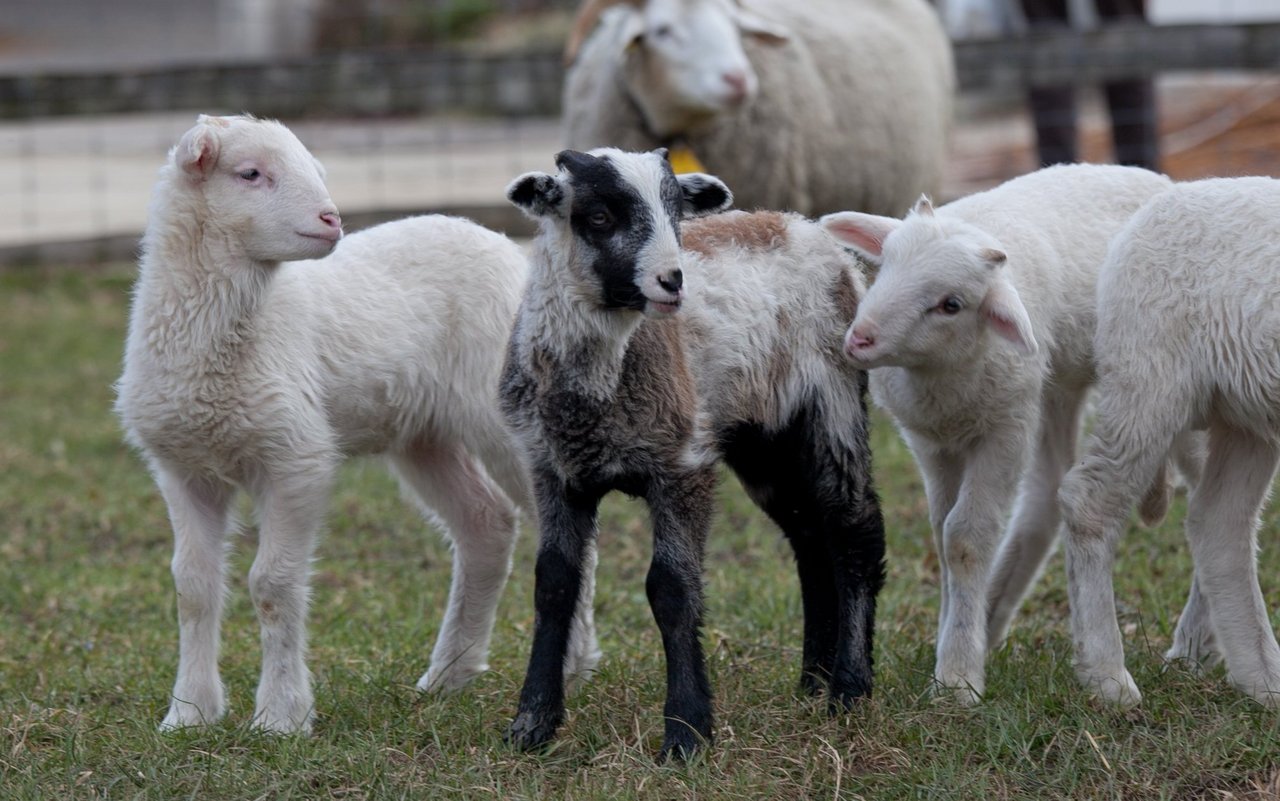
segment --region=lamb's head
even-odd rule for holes
[[[1037,349],[1028,314],[1008,274],[1006,253],[995,238],[966,222],[935,215],[928,199],[923,197],[903,220],[855,212],[842,212],[822,217],[821,225],[879,269],[845,337],[845,352],[851,360],[864,369],[885,366],[929,369],[963,364],[984,345],[987,330],[1012,343],[1024,354],[1033,354]]]
[[[701,174],[674,175],[664,148],[648,153],[630,153],[602,147],[587,153],[565,150],[556,156],[558,175],[536,172],[519,176],[507,189],[508,199],[539,222],[549,250],[554,253],[556,273],[546,278],[561,284],[551,290],[564,292],[591,309],[637,311],[656,316],[676,312],[683,298],[679,222],[682,218],[717,212],[729,207],[733,196],[719,179]]]
[[[184,191],[195,194],[202,209],[202,224],[241,250],[248,258],[263,262],[316,258],[329,254],[342,235],[341,219],[325,185],[323,167],[288,128],[277,122],[244,116],[216,117],[201,115],[195,126],[183,135],[169,155],[169,179]]]
[[[740,0],[588,0],[582,6],[566,49],[566,58],[571,61],[583,39],[606,7],[621,6],[615,13],[622,16],[618,46],[622,47],[623,79],[651,131],[666,138],[686,133],[754,99],[758,90],[758,78],[743,48],[744,36],[771,43],[785,42],[789,35],[780,25],[763,19],[745,9]]]

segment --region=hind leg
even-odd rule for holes
[[[1180,662],[1196,670],[1213,666],[1221,661],[1221,651],[1214,632],[1207,601],[1204,597],[1199,580],[1194,574],[1187,600],[1178,621],[1171,646],[1164,656],[1167,662]],[[1172,458],[1184,483],[1191,492],[1198,486],[1207,459],[1208,437],[1205,431],[1189,431],[1180,435],[1175,441]]]
[[[1280,450],[1273,444],[1238,430],[1215,427],[1211,432],[1209,457],[1203,479],[1189,500],[1186,531],[1195,562],[1197,578],[1204,593],[1232,684],[1266,706],[1280,706],[1280,653],[1258,583],[1255,552],[1258,514],[1274,475]]]
[[[1115,547],[1133,506],[1157,472],[1179,427],[1178,421],[1148,418],[1140,433],[1131,425],[1120,424],[1103,406],[1100,411],[1088,454],[1064,479],[1059,495],[1067,531],[1066,556],[1076,674],[1081,683],[1105,700],[1124,706],[1138,705],[1142,696],[1124,664],[1123,644],[1117,620],[1112,577]],[[1123,414],[1143,414],[1137,405]]]
[[[1057,493],[1062,477],[1074,461],[1083,391],[1074,390],[1047,392],[1041,415],[1041,429],[1028,474],[1021,482],[1013,515],[992,569],[988,591],[987,647],[994,650],[1003,642],[1011,621],[1028,589],[1038,574],[1056,539],[1060,521]]]
[[[459,445],[420,445],[393,457],[393,466],[407,488],[412,490],[428,512],[434,512],[445,525],[453,547],[453,567],[451,585],[443,622],[432,654],[430,667],[417,682],[418,690],[457,690],[488,669],[487,658],[497,605],[508,575],[516,536],[516,517],[514,507],[475,459]]]

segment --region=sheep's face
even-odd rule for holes
[[[927,369],[952,367],[970,360],[991,332],[1015,344],[1025,355],[1036,352],[1029,317],[1007,275],[1006,256],[995,239],[968,224],[934,217],[929,201],[923,199],[905,220],[848,212],[830,215],[821,219],[825,228],[880,268],[845,336],[845,352],[856,365],[864,369],[887,366]]]
[[[625,57],[625,78],[627,87],[654,132],[662,136],[674,136],[699,127],[719,115],[751,102],[758,92],[758,78],[743,48],[744,35],[770,42],[786,40],[784,30],[747,12],[734,0],[650,0],[638,9],[628,9],[623,33],[627,46]]]
[[[244,117],[218,118],[202,116],[196,126],[186,133],[174,149],[172,158],[187,184],[201,195],[207,211],[207,235],[223,236],[254,261],[267,262],[315,258],[329,254],[342,235],[340,217],[325,185],[323,168],[291,131],[279,123]]]
[[[648,153],[630,153],[604,147],[587,153],[564,151],[555,158],[560,174],[529,173],[515,180],[506,191],[512,202],[543,223],[543,235],[556,256],[554,275],[536,276],[534,280],[557,283],[546,290],[568,293],[587,307],[606,310],[628,310],[658,316],[676,312],[683,298],[679,229],[679,219],[720,211],[731,203],[731,193],[717,178],[700,174],[674,175],[663,149]]]

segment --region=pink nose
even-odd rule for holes
[[[748,85],[748,78],[745,72],[739,71],[735,71],[722,74],[722,81],[731,89],[733,99],[738,101],[746,97]]]
[[[328,212],[320,214],[320,219],[324,222],[326,226],[335,230],[341,231],[342,225],[340,215],[336,212]]]
[[[850,330],[846,340],[846,352],[852,354],[856,352],[868,349],[874,346],[876,341],[875,335],[873,331],[864,329],[854,328]]]

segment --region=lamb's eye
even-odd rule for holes
[[[242,179],[248,182],[256,182],[261,176],[261,172],[255,168],[249,168],[238,173],[238,176]]]
[[[612,216],[606,211],[601,210],[592,213],[587,217],[587,221],[590,226],[594,228],[601,229],[608,227],[612,222]]]
[[[963,301],[959,298],[953,295],[949,295],[940,302],[935,308],[939,311],[947,315],[954,315],[960,312],[964,307]]]

